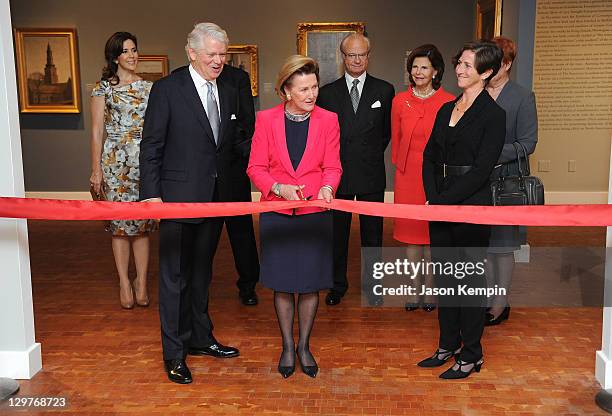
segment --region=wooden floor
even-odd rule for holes
[[[584,415],[601,414],[592,399],[600,388],[594,377],[595,351],[600,348],[602,308],[513,309],[509,322],[484,332],[485,363],[481,372],[464,381],[441,381],[437,376],[443,369],[425,370],[414,364],[436,349],[437,331],[436,313],[406,312],[397,308],[361,308],[357,291],[351,289],[340,306],[328,307],[322,301],[313,334],[311,346],[321,368],[318,378],[312,380],[300,372],[285,381],[276,371],[280,343],[270,291],[259,288],[260,303],[256,308],[239,305],[231,253],[224,235],[215,263],[216,274],[212,286],[211,314],[215,323],[215,335],[221,342],[240,347],[241,357],[228,360],[190,357],[188,361],[195,379],[192,385],[181,386],[167,381],[162,365],[157,302],[157,255],[152,257],[151,286],[152,307],[121,310],[118,303],[118,289],[108,236],[97,222],[29,222],[30,248],[37,343],[42,343],[43,370],[30,381],[22,381],[19,396],[66,396],[70,406],[62,414],[114,415],[119,414],[165,415],[271,414],[460,415]],[[532,245],[604,245],[605,231],[599,228],[549,229],[531,228],[529,238]],[[350,278],[355,288],[359,269],[357,238],[351,241]],[[393,245],[390,222],[385,224],[385,245]],[[20,413],[3,409],[2,414]]]

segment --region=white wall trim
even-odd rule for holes
[[[15,379],[31,379],[36,373],[42,369],[41,347],[41,343],[34,343],[26,351],[0,351],[0,377],[3,377]]]

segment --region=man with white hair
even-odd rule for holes
[[[217,79],[222,71],[229,42],[226,32],[214,23],[198,23],[188,35],[186,49],[190,64],[187,71],[179,71],[157,81],[152,88],[145,117],[140,153],[140,200],[148,202],[214,202],[230,200],[232,182],[229,173],[229,165],[236,152],[249,153],[249,139],[236,132],[236,115],[238,107],[238,89]],[[185,360],[187,355],[208,355],[219,358],[238,357],[239,351],[235,348],[222,345],[212,336],[213,325],[208,312],[209,286],[212,276],[212,265],[223,222],[223,217],[209,218],[179,218],[160,221],[159,282],[159,306],[164,364],[169,380],[181,384],[191,383],[192,377]]]

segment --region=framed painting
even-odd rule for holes
[[[248,45],[230,45],[228,48],[226,58],[226,64],[244,70],[249,74],[251,84],[252,96],[258,96],[258,46],[250,44]]]
[[[20,108],[21,113],[80,113],[80,86],[76,29],[50,29],[14,28],[14,34]]]
[[[496,36],[501,36],[502,10],[502,0],[477,0],[476,9],[477,16],[476,23],[476,39],[484,39],[489,40]]]
[[[363,34],[365,30],[365,23],[361,22],[347,22],[345,23],[299,23],[297,27],[297,50],[298,54],[305,55],[315,59],[319,63],[320,81],[320,85],[323,86],[339,78],[344,72],[343,58],[339,47],[342,40],[345,36],[351,33],[359,33]]]
[[[167,55],[151,55],[139,54],[138,59],[138,64],[136,70],[137,75],[145,80],[154,82],[163,77],[168,75],[169,71],[168,59]]]

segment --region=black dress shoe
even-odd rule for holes
[[[455,371],[452,367],[438,376],[443,379],[461,379],[466,378],[473,372],[479,372],[484,362],[482,358],[476,362],[469,362],[458,360],[457,359],[456,364],[458,367]],[[473,366],[463,372],[463,367],[468,367],[466,366],[472,365]]]
[[[325,302],[326,304],[332,306],[339,304],[341,302],[342,296],[335,292],[331,291],[326,295]]]
[[[496,318],[491,313],[487,313],[486,315],[485,326],[493,326],[501,324],[501,323],[509,318],[510,308],[511,307],[507,306],[505,308],[500,315]]]
[[[198,355],[196,356],[207,355],[212,356],[218,358],[231,358],[239,356],[240,354],[238,349],[230,346],[225,346],[220,344],[217,342],[205,347],[192,347],[188,350],[190,355]]]
[[[254,306],[258,304],[258,298],[255,292],[256,291],[252,291],[247,293],[238,295],[240,296],[241,303],[246,306]]]
[[[192,376],[190,371],[186,364],[185,360],[177,359],[172,360],[165,360],[164,363],[168,378],[171,381],[180,384],[188,384],[192,382]]]

